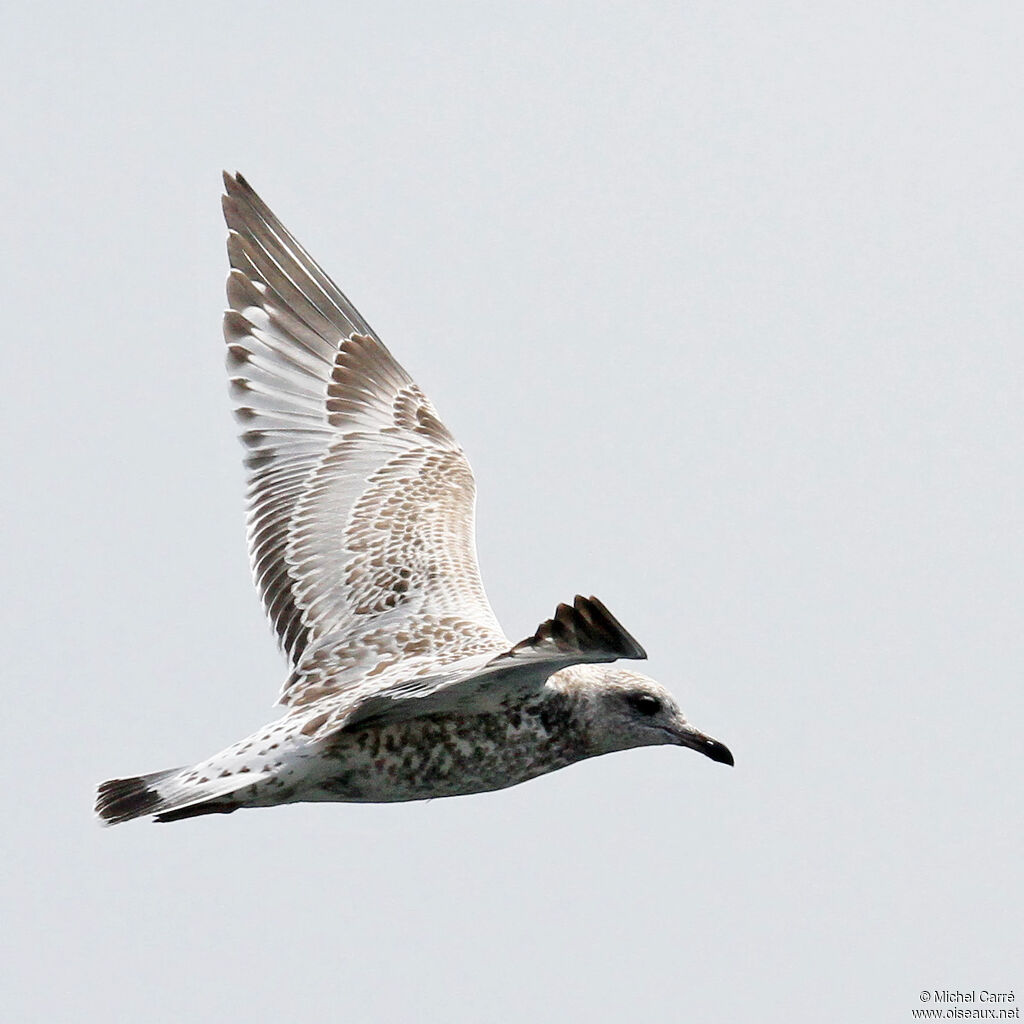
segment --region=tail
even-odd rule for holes
[[[229,799],[224,787],[219,791],[197,791],[197,786],[183,785],[183,777],[187,770],[179,768],[126,779],[115,779],[104,782],[98,788],[95,810],[103,825],[109,826],[152,814],[156,821],[167,822],[210,813],[230,813],[240,805]],[[239,780],[233,780],[232,790],[239,788]]]
[[[98,789],[95,811],[104,825],[112,825],[157,812],[163,807],[164,801],[160,793],[160,784],[178,774],[182,769],[174,769],[132,778],[110,780],[101,784]]]

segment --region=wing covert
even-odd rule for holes
[[[337,672],[338,652],[326,646],[320,650],[331,670],[324,672],[316,663],[317,650],[296,673],[305,677],[300,684],[304,704],[324,700],[322,713],[311,719],[310,732],[322,737],[341,730],[354,731],[370,725],[384,725],[435,714],[471,714],[493,710],[504,701],[538,692],[553,674],[574,665],[608,663],[621,658],[639,660],[647,658],[642,647],[597,598],[577,596],[572,605],[560,604],[554,616],[540,625],[534,635],[496,656],[475,651],[462,662],[440,672],[430,669],[431,661],[402,663],[401,673],[383,685],[353,671],[348,684]],[[391,665],[382,659],[385,678]]]

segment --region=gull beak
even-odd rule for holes
[[[679,729],[676,735],[678,744],[693,749],[717,762],[734,766],[734,758],[729,749],[722,743],[704,734],[687,724]]]

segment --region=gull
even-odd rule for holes
[[[398,802],[500,790],[596,755],[643,746],[675,744],[732,766],[728,747],[691,726],[668,691],[652,679],[612,662],[646,658],[644,650],[598,598],[577,596],[521,642],[510,643],[495,618],[480,580],[475,544],[475,481],[463,451],[422,392],[349,301],[242,177],[225,173],[223,204],[230,268],[224,324],[230,384],[248,475],[248,542],[255,585],[291,669],[279,698],[284,716],[196,765],[102,783],[94,810],[105,825],[148,816],[162,822],[303,801]]]

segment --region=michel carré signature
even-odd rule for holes
[[[1006,992],[995,992],[987,990],[941,990],[932,990],[932,1001],[939,1003],[1015,1003],[1015,995],[1013,990]]]

